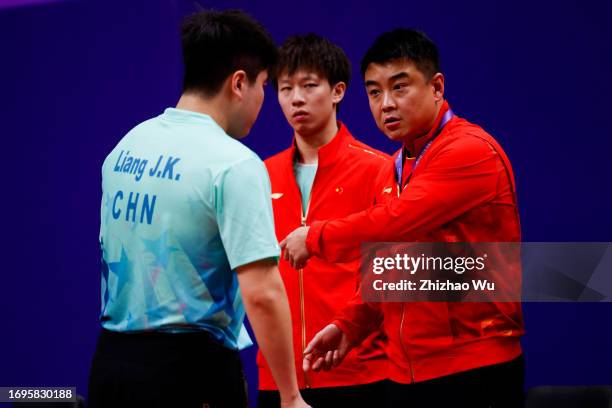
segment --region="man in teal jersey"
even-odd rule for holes
[[[246,406],[247,397],[238,351],[252,343],[242,323],[246,308],[261,349],[270,365],[280,390],[283,407],[304,407],[296,382],[288,303],[276,264],[279,254],[274,228],[270,198],[270,185],[264,165],[254,153],[235,139],[246,135],[255,121],[263,102],[267,70],[275,63],[276,51],[272,39],[261,25],[240,11],[198,13],[189,17],[183,25],[182,35],[185,69],[183,93],[176,107],[166,109],[163,114],[140,124],[130,131],[107,157],[102,167],[102,201],[100,240],[102,251],[102,331],[92,365],[89,394],[91,407],[132,406]]]

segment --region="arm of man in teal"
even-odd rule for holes
[[[270,197],[271,193],[269,179],[263,163],[254,157],[233,164],[216,181],[216,189],[215,204],[220,234],[231,268],[237,270],[240,289],[248,316],[258,341],[259,346],[267,360],[280,393],[282,407],[307,407],[299,393],[294,365],[293,345],[288,301],[285,290],[276,262],[279,252],[275,234]]]

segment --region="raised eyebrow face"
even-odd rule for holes
[[[396,73],[387,78],[386,82],[389,83],[393,83],[399,80],[404,79],[410,79],[411,77],[409,73],[405,71],[401,71],[401,72]],[[365,83],[366,88],[369,87],[374,87],[378,86],[379,87],[381,86],[379,82],[369,79],[371,80],[366,80]]]
[[[366,88],[371,87],[380,86],[380,85],[377,81],[371,80],[366,80],[365,83]]]
[[[296,82],[301,83],[309,81],[319,81],[321,78],[316,73],[308,72],[302,72],[298,71],[291,75],[286,74],[280,75],[278,82],[279,86],[282,84],[288,84]]]
[[[409,79],[412,77],[411,76],[408,72],[404,71],[401,71],[389,77],[388,82],[394,82],[398,80],[405,79]]]

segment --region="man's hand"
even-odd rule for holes
[[[303,369],[306,373],[311,369],[316,372],[322,368],[327,371],[334,367],[338,366],[352,347],[351,347],[345,334],[335,324],[330,324],[318,332],[308,345],[304,351],[303,365]]]
[[[280,246],[283,252],[283,258],[289,262],[294,268],[299,269],[304,267],[311,255],[310,255],[306,246],[306,238],[310,227],[305,227],[299,227],[292,232],[280,242]]]

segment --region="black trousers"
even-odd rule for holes
[[[520,356],[512,361],[471,370],[423,382],[408,385],[395,383],[390,381],[387,386],[388,407],[399,408],[494,408],[520,408],[524,406],[524,357]]]
[[[302,396],[306,402],[314,408],[331,408],[342,407],[361,408],[384,407],[385,402],[386,380],[374,383],[352,386],[334,387],[330,387],[300,390]],[[259,391],[258,398],[258,408],[276,408],[280,407],[280,394],[276,391]]]
[[[238,352],[229,349],[219,344],[206,333],[150,333],[124,334],[103,330],[99,338],[92,364],[89,382],[89,408],[141,407],[139,406],[188,408],[247,407],[246,384]]]

